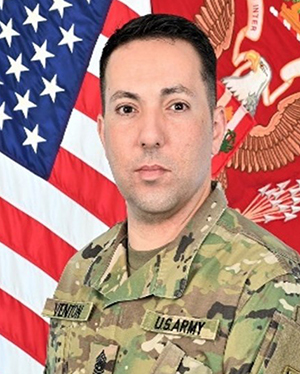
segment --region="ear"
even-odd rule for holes
[[[214,118],[213,129],[213,136],[212,151],[212,155],[216,155],[219,151],[225,134],[226,126],[225,110],[224,107],[219,106],[221,107],[217,107],[214,111],[214,115],[213,120]]]
[[[104,132],[104,119],[102,115],[100,113],[97,118],[97,128],[98,134],[102,143],[103,146],[106,151],[105,137]]]

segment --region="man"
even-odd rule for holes
[[[300,272],[298,255],[271,235],[226,206],[226,201],[220,187],[211,182],[211,157],[218,152],[225,129],[224,110],[215,106],[215,55],[205,35],[193,24],[179,17],[164,15],[149,15],[130,22],[112,36],[104,49],[100,64],[103,116],[99,116],[99,132],[117,184],[127,203],[128,217],[127,222],[119,224],[98,238],[71,259],[64,272],[53,299],[47,299],[44,314],[51,317],[51,325],[46,373],[131,373],[202,373],[255,374],[300,373],[300,356],[297,352],[300,340]]]

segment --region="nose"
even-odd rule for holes
[[[165,143],[165,131],[164,122],[162,116],[160,112],[151,110],[152,111],[145,112],[142,118],[141,117],[139,136],[138,142],[141,147],[147,149],[158,148],[162,147]]]

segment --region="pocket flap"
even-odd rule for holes
[[[185,356],[182,361],[179,368],[178,369],[178,373],[185,373],[185,372],[189,374],[212,374],[212,370],[208,367],[202,363],[188,356]]]
[[[174,344],[170,342],[168,342],[159,357],[155,365],[151,374],[165,374],[174,373],[176,369],[179,365],[183,358],[185,354],[185,352],[179,348],[179,347]]]
[[[150,374],[168,374],[172,373],[177,374],[181,373],[196,374],[212,374],[212,370],[201,362],[187,355],[181,348],[169,341],[166,345],[153,368]]]
[[[42,313],[43,316],[52,318],[57,319],[61,319],[73,321],[87,321],[91,314],[93,307],[93,302],[74,302],[47,298],[44,309]]]

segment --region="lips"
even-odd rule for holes
[[[163,167],[159,165],[143,165],[143,166],[137,169],[137,171],[156,171],[163,170],[161,171],[166,171],[168,170]]]
[[[155,164],[151,165],[143,165],[137,169],[136,170],[137,174],[142,178],[140,179],[151,181],[155,180],[161,177],[169,171],[171,171],[160,165]]]

